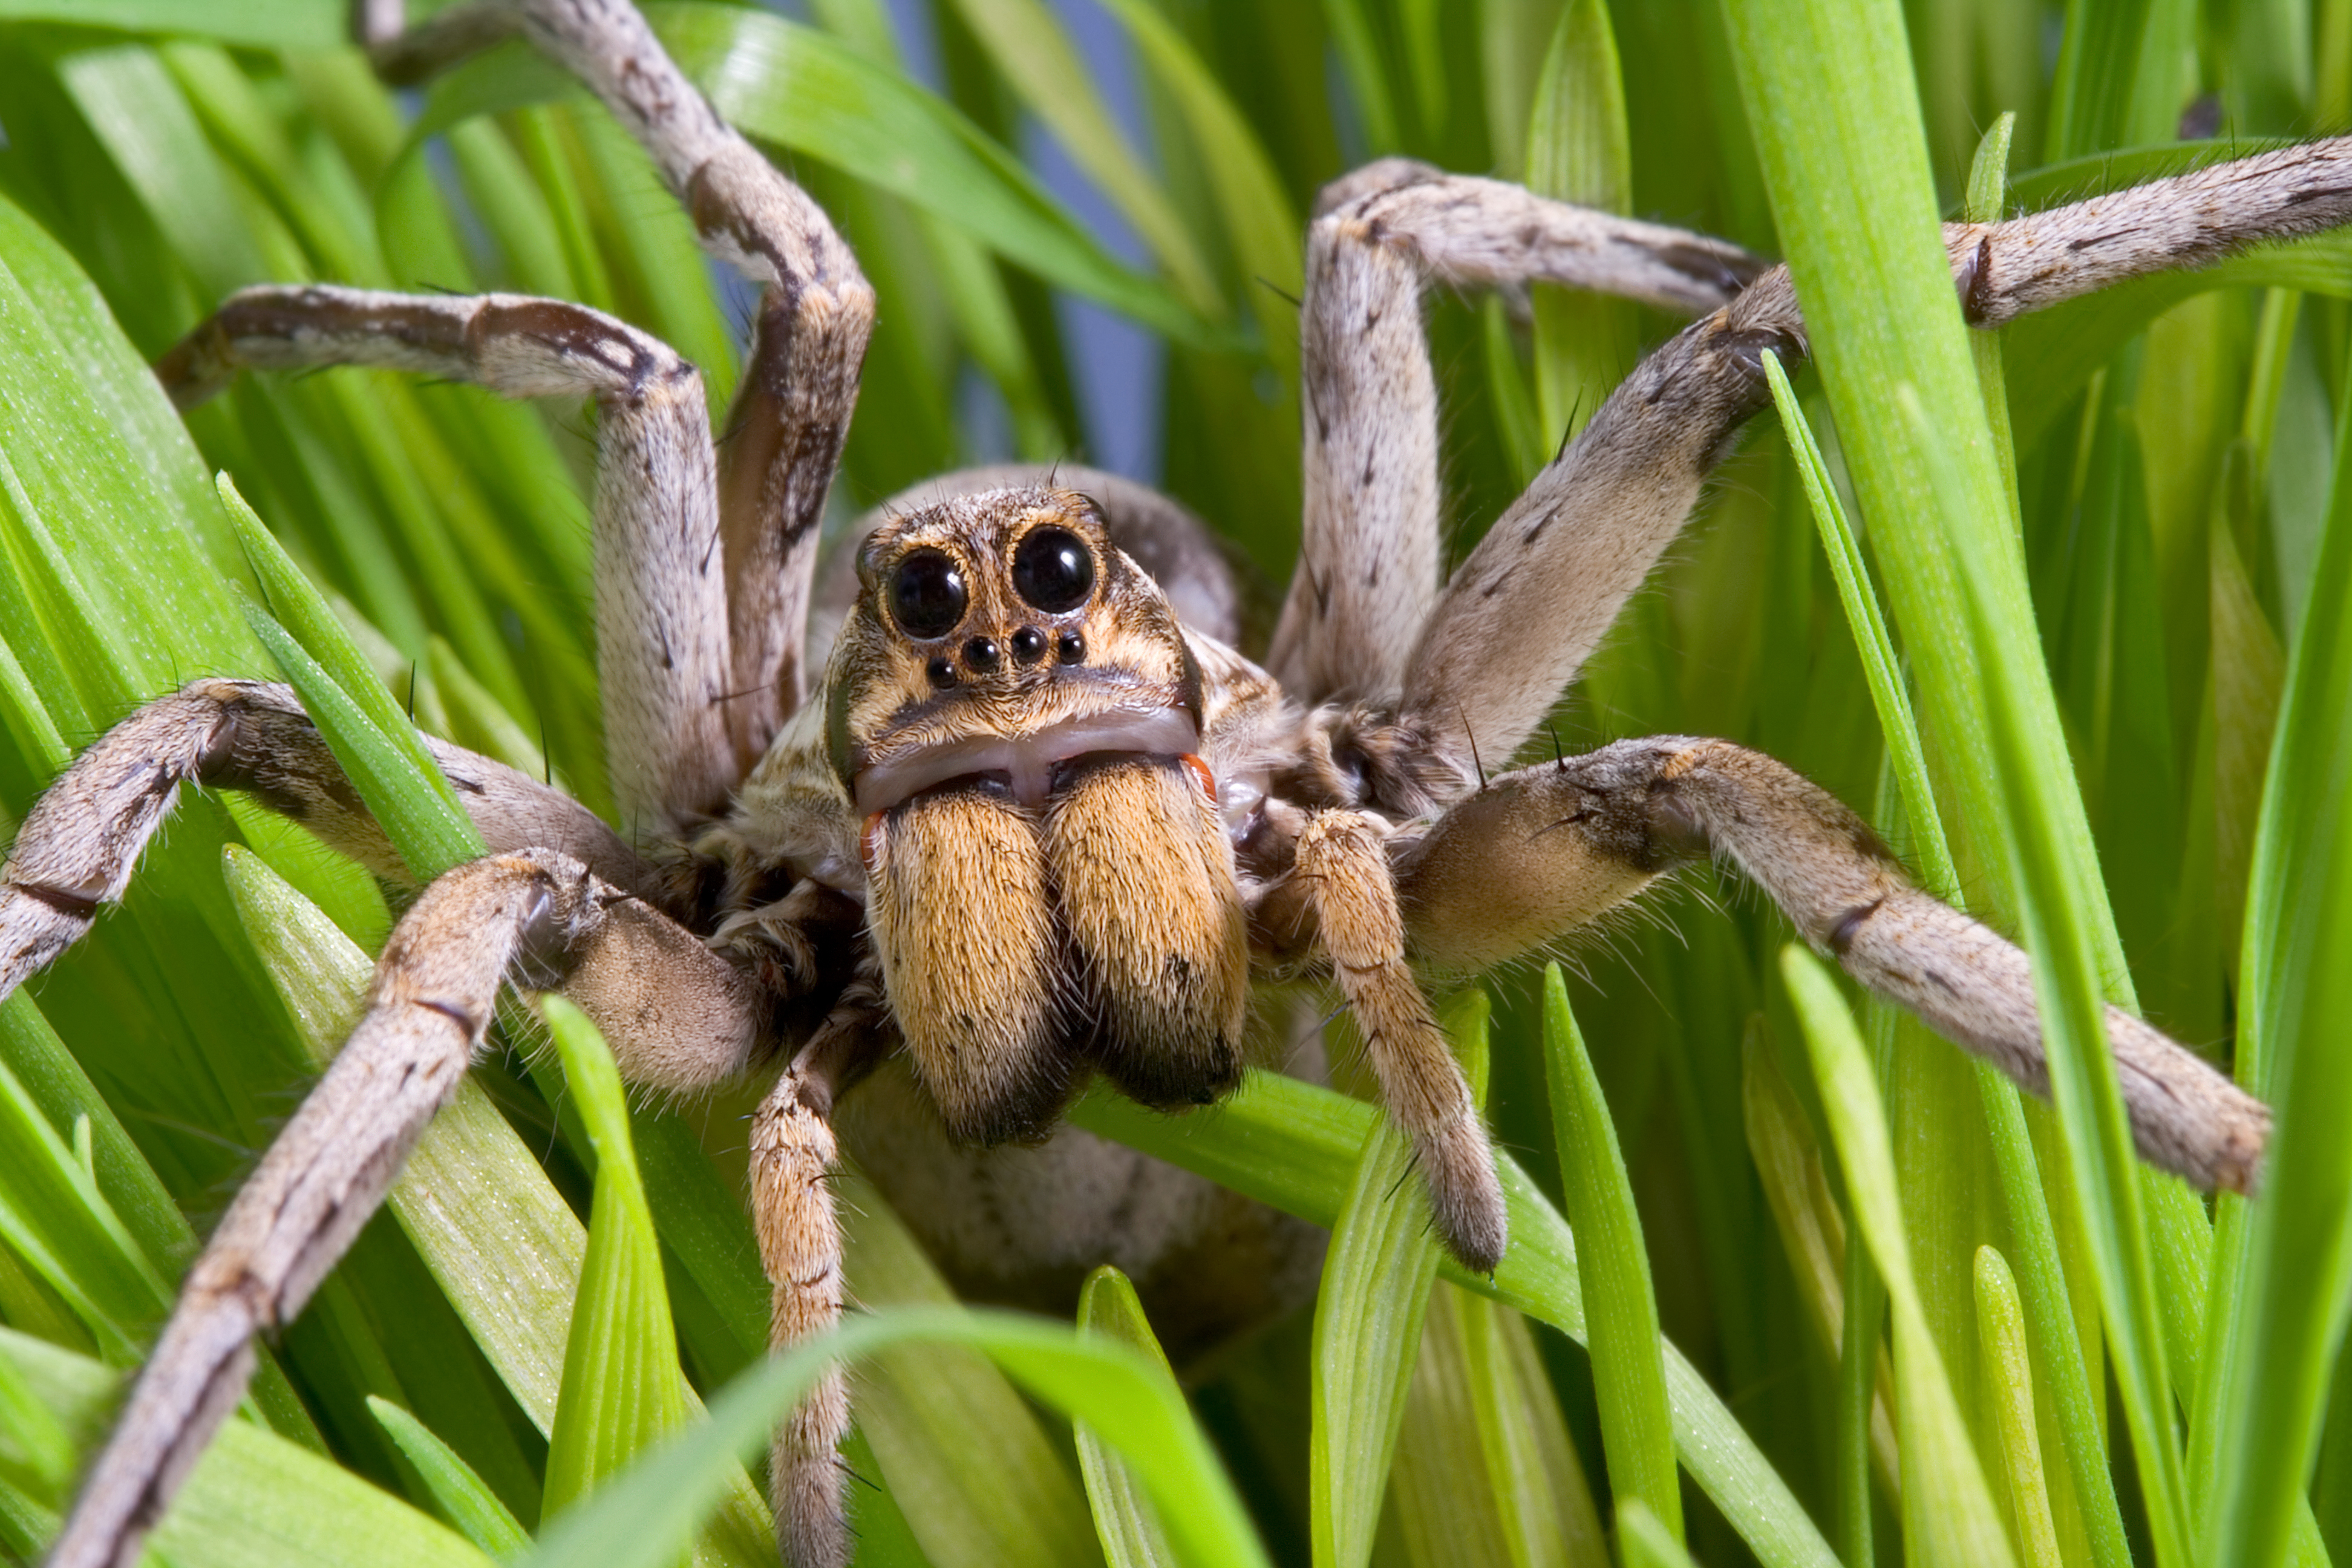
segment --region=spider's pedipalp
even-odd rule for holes
[[[1382,835],[1369,817],[1351,811],[1331,810],[1310,815],[1297,842],[1292,876],[1316,921],[1318,941],[1354,1013],[1390,1118],[1412,1140],[1439,1236],[1456,1258],[1473,1271],[1488,1272],[1500,1261],[1508,1241],[1506,1205],[1495,1169],[1493,1147],[1475,1101],[1407,960],[1406,934]]]
[[[646,921],[661,919],[561,851],[531,849],[472,861],[430,884],[391,933],[369,993],[366,1012],[341,1052],[262,1158],[189,1272],[180,1300],[110,1442],[95,1462],[50,1562],[59,1568],[125,1568],[214,1431],[237,1402],[253,1368],[250,1337],[289,1321],[376,1209],[425,1126],[455,1090],[488,1025],[501,983],[522,969],[552,965],[580,981],[613,961],[630,965],[640,984],[649,975]],[[642,1079],[647,1041],[674,1056],[696,1043],[668,1034],[688,1016],[719,1037],[703,1042],[707,1081],[740,1068],[755,1019],[730,971],[713,958],[701,977],[665,975],[665,991],[693,994],[692,1004],[657,1020],[593,1005],[604,998],[593,984],[580,993],[609,1031],[625,1072]],[[619,910],[619,931],[599,943]]]

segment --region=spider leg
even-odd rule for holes
[[[1721,741],[1667,736],[1640,739],[1502,775],[1445,813],[1399,859],[1398,879],[1415,956],[1437,970],[1477,971],[1549,943],[1631,897],[1673,864],[1714,851],[1731,858],[1789,916],[1808,942],[1870,989],[1912,1010],[1939,1033],[1983,1057],[2024,1087],[2046,1097],[2050,1082],[2029,958],[1992,931],[1917,889],[1867,825],[1826,792],[1770,758]],[[2145,1159],[2206,1186],[2251,1191],[2270,1122],[2269,1111],[2202,1060],[2137,1018],[2109,1007],[2106,1032],[2138,1148]]]
[[[829,1178],[838,1156],[832,1113],[838,1096],[879,1061],[894,1043],[877,966],[868,961],[755,1114],[751,1141],[752,1201],[764,1271],[772,1283],[772,1348],[779,1350],[825,1332],[837,1324],[843,1302],[843,1240]],[[779,1426],[771,1453],[771,1485],[780,1543],[789,1568],[844,1568],[852,1554],[838,1447],[850,1427],[850,1404],[844,1373],[835,1366]]]
[[[1787,268],[1773,268],[1727,305],[1685,330],[1643,361],[1567,448],[1492,527],[1453,576],[1402,668],[1402,728],[1447,761],[1460,794],[1473,785],[1472,741],[1490,757],[1508,756],[1529,737],[1686,519],[1708,472],[1730,449],[1743,423],[1769,401],[1760,365],[1766,348],[1789,360],[1806,352],[1805,330]],[[2203,264],[2255,242],[2302,237],[2352,221],[2352,138],[2339,138],[2261,154],[1999,224],[1946,226],[1955,282],[1967,319],[1987,327],[2132,277]],[[1447,221],[1476,221],[1469,210]]]
[[[0,879],[0,996],[53,960],[88,931],[104,905],[121,900],[143,847],[164,820],[183,783],[247,791],[389,880],[414,882],[373,819],[358,801],[326,743],[287,687],[242,680],[204,679],[138,709],[85,751],[43,795],[23,821]],[[612,884],[643,894],[654,889],[654,873],[603,822],[568,797],[502,764],[430,740],[428,744],[494,852],[536,845],[561,849]]]
[[[598,405],[598,469],[593,526],[598,658],[611,775],[623,820],[661,829],[719,809],[740,774],[721,706],[731,679],[712,447],[699,373],[660,341],[586,307],[525,296],[411,296],[320,285],[242,289],[157,363],[157,374],[184,409],[216,393],[240,369],[292,370],[325,364],[369,365],[476,383],[509,397],[592,396]]]
[[[730,415],[719,485],[732,660],[725,713],[739,776],[757,760],[804,697],[803,636],[824,500],[841,455],[873,319],[874,296],[850,249],[819,205],[732,130],[677,68],[627,0],[479,0],[445,11],[407,37],[389,37],[390,19],[369,19],[370,40],[386,73],[413,79],[518,30],[585,84],[645,148],[693,221],[703,246],[764,290],[745,375]]]
[[[1410,636],[1436,603],[1442,574],[1437,455],[1437,403],[1418,300],[1423,281],[1504,285],[1541,279],[1628,295],[1681,311],[1712,310],[1732,297],[1761,265],[1736,247],[1695,235],[1549,201],[1501,182],[1450,175],[1402,160],[1383,160],[1326,188],[1309,237],[1301,322],[1305,402],[1305,507],[1300,559],[1266,662],[1286,690],[1309,703],[1339,699],[1392,700],[1403,683]]]
[[[503,980],[542,983],[568,973],[572,991],[608,1030],[625,1077],[677,1089],[706,1084],[742,1070],[758,1035],[758,1009],[736,973],[688,933],[562,851],[536,847],[474,861],[433,881],[391,933],[370,992],[365,1014],[341,1054],[265,1154],[191,1269],[174,1310],[110,1441],[94,1464],[50,1560],[56,1568],[129,1568],[143,1537],[240,1395],[252,1369],[251,1334],[282,1326],[297,1313],[380,1203],[426,1122],[454,1091],[484,1035]]]
[[[1348,810],[1326,810],[1310,815],[1297,838],[1290,883],[1303,894],[1344,995],[1353,1009],[1390,1118],[1412,1141],[1440,1237],[1454,1255],[1474,1271],[1490,1271],[1507,1245],[1507,1223],[1490,1141],[1474,1098],[1407,961],[1406,934],[1383,834],[1369,816]]]

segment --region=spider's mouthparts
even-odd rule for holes
[[[1022,737],[989,734],[921,746],[872,763],[857,773],[853,783],[856,809],[861,817],[889,810],[916,795],[957,778],[998,772],[1008,775],[1015,799],[1027,807],[1044,804],[1055,763],[1089,753],[1116,752],[1181,756],[1199,752],[1199,727],[1186,709],[1165,707],[1148,710],[1119,709],[1077,716]]]

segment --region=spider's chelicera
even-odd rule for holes
[[[1265,1312],[1312,1281],[1314,1233],[1056,1121],[1089,1074],[1159,1108],[1214,1100],[1249,1060],[1252,979],[1328,979],[1353,1009],[1389,1115],[1412,1140],[1444,1244],[1471,1268],[1492,1268],[1508,1243],[1488,1136],[1415,975],[1469,976],[1583,929],[1679,863],[1713,853],[1735,863],[1853,977],[2039,1091],[2047,1079],[2028,961],[2000,936],[1918,890],[1858,816],[1776,762],[1723,741],[1655,736],[1485,778],[1527,741],[1690,512],[1709,469],[1767,397],[1760,356],[1806,349],[1789,276],[1707,237],[1561,205],[1507,185],[1390,160],[1328,187],[1309,235],[1303,317],[1306,512],[1301,556],[1269,646],[1247,655],[1226,561],[1197,520],[1143,487],[1086,469],[953,474],[883,507],[855,545],[856,574],[816,573],[817,524],[853,407],[874,296],[824,212],[717,117],[623,0],[472,0],[377,49],[387,68],[425,69],[518,30],[584,81],[647,149],[710,247],[764,290],[730,442],[715,450],[695,368],[636,329],[564,301],[265,287],[238,293],[157,366],[184,406],[244,371],[361,363],[475,382],[505,395],[597,401],[596,616],[610,766],[632,843],[557,791],[453,746],[432,746],[492,852],[425,887],[388,939],[362,1023],[218,1226],[52,1559],[74,1568],[124,1564],[247,1381],[252,1334],[290,1318],[350,1242],[480,1043],[501,984],[557,984],[600,1025],[633,1083],[683,1093],[782,1062],[752,1129],[751,1198],[781,1345],[828,1328],[841,1311],[840,1237],[826,1182],[837,1126],[948,1269],[978,1291],[1013,1296],[1114,1258],[1171,1317],[1210,1331]],[[209,679],[141,708],[84,752],[26,816],[0,886],[0,994],[59,953],[116,898],[182,782],[247,790],[393,880],[404,868],[286,688]],[[1701,318],[1645,360],[1447,578],[1439,537],[1436,398],[1418,306],[1427,282],[1512,287],[1534,279],[1612,291]],[[2276,151],[2033,216],[1948,230],[1964,310],[1981,326],[2130,277],[2352,221],[2352,140]],[[2162,1035],[2112,1009],[2108,1034],[2141,1152],[2207,1186],[2251,1187],[2269,1123],[2265,1110]],[[836,1373],[779,1432],[772,1493],[785,1558],[798,1568],[840,1568],[851,1551],[835,1452],[850,1415]]]

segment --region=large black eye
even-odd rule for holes
[[[1034,528],[1019,543],[1013,560],[1013,583],[1021,598],[1033,606],[1050,615],[1073,610],[1086,602],[1095,580],[1094,562],[1083,540],[1070,530],[1054,526]]]
[[[970,598],[961,571],[952,558],[938,550],[921,548],[908,554],[894,570],[887,590],[892,616],[909,637],[919,639],[936,638],[952,631],[963,617]]]

